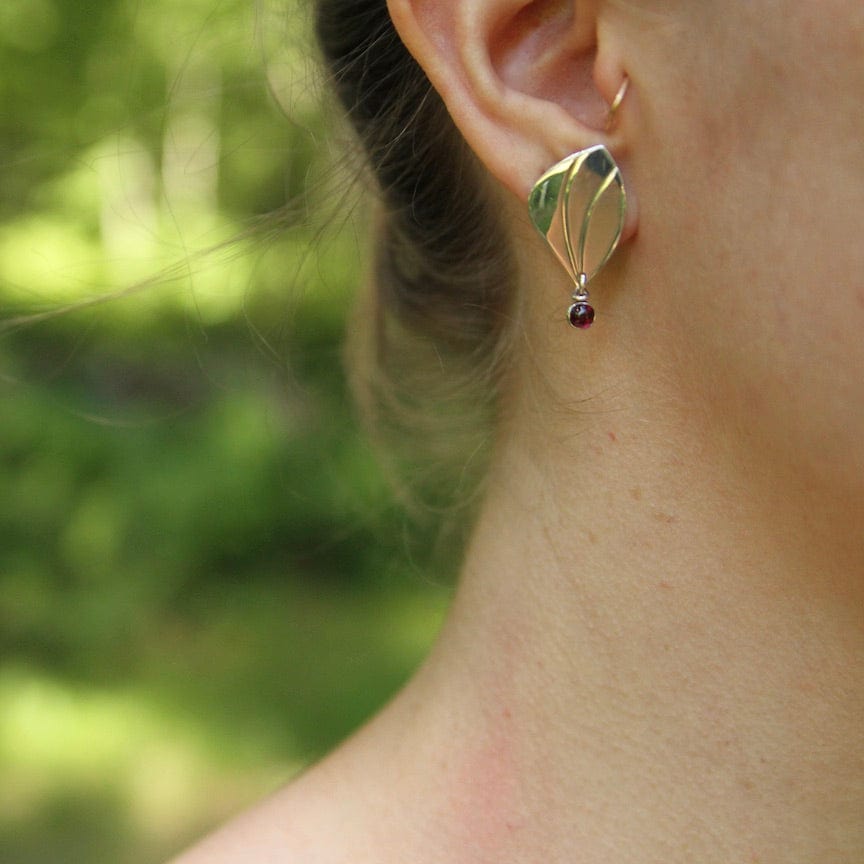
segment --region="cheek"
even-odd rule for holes
[[[679,351],[694,367],[698,398],[708,405],[716,428],[725,429],[733,443],[751,447],[765,464],[773,460],[820,483],[846,486],[864,501],[864,338],[864,285],[855,273],[825,260],[824,275],[805,271],[821,239],[817,231],[804,241],[796,231],[779,244],[752,224],[756,254],[747,234],[737,234],[732,220],[709,214],[697,231],[694,246],[712,251],[700,267],[682,266],[685,279],[675,279]],[[718,243],[714,234],[725,230],[735,242]],[[842,247],[830,250],[842,257]]]
[[[768,33],[762,20],[754,20],[735,45],[716,35],[711,53],[681,46],[677,71],[660,98],[647,97],[641,105],[645,129],[645,161],[634,147],[633,163],[640,189],[640,242],[651,245],[651,259],[663,262],[651,275],[662,282],[668,298],[669,320],[696,382],[716,424],[761,449],[767,459],[777,459],[827,481],[864,485],[864,296],[864,250],[859,213],[864,212],[864,112],[842,110],[850,93],[859,104],[864,57],[833,53],[827,66],[820,52],[830,44],[829,26],[814,13],[815,3],[798,3],[780,31]]]

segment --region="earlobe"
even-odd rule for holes
[[[595,72],[603,61],[610,68],[597,39],[597,0],[387,0],[391,17],[400,37],[432,82],[469,145],[495,178],[525,202],[535,181],[548,167],[570,153],[606,141],[605,131],[609,101],[599,90]]]

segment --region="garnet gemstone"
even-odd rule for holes
[[[595,316],[595,312],[592,306],[586,302],[582,301],[578,301],[571,306],[568,313],[568,318],[570,323],[574,328],[583,329],[587,329],[592,325]]]

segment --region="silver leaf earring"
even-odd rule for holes
[[[607,262],[615,250],[622,234],[626,209],[626,196],[620,171],[608,150],[602,144],[571,154],[544,173],[533,187],[528,204],[530,217],[574,282],[573,302],[568,311],[568,319],[572,326],[581,329],[590,328],[596,313],[589,301],[588,284]]]

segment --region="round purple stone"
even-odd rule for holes
[[[568,317],[570,323],[574,328],[583,329],[587,329],[592,325],[595,316],[595,312],[592,306],[586,302],[582,301],[577,301],[569,308]]]

